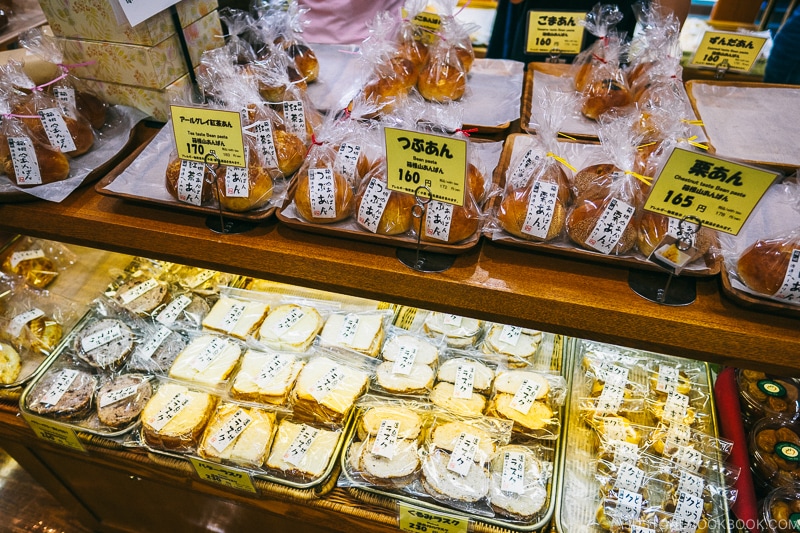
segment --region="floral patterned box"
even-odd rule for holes
[[[163,11],[133,27],[118,23],[115,13],[108,0],[38,0],[54,35],[67,38],[125,43],[152,46],[162,42],[176,32],[170,10]],[[218,5],[218,0],[182,0],[176,6],[181,25],[185,27],[215,10]]]
[[[192,84],[188,74],[183,76],[165,88],[161,89],[153,89],[93,80],[84,80],[86,88],[108,103],[124,105],[136,108],[148,114],[157,121],[167,122],[169,118],[169,108],[171,104],[179,104],[183,105],[191,101],[192,89]]]

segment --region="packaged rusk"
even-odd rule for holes
[[[320,344],[333,349],[358,352],[376,359],[383,345],[387,330],[394,314],[389,310],[374,310],[359,312],[340,312],[332,313],[326,318],[325,323],[320,333]]]
[[[35,289],[44,289],[66,270],[78,260],[74,252],[64,245],[54,241],[24,236],[16,240],[3,252],[2,271],[13,276],[19,276],[30,286]]]
[[[276,298],[264,293],[232,288],[227,288],[221,291],[218,299],[202,322],[202,326],[206,330],[229,335],[243,341],[256,333],[270,310]]]
[[[202,296],[211,297],[218,295],[223,287],[229,287],[235,282],[236,276],[228,273],[192,266],[174,264],[170,266],[165,274],[171,278],[174,282],[183,289]]]
[[[423,325],[423,329],[425,333],[434,338],[444,339],[447,345],[452,348],[463,349],[476,345],[483,335],[485,324],[482,320],[452,314],[437,312],[429,312],[426,316]]]
[[[486,328],[486,333],[481,344],[481,350],[487,354],[506,356],[508,367],[526,367],[534,363],[536,356],[542,343],[544,334],[539,330],[497,323],[487,323]]]
[[[187,332],[187,345],[178,353],[169,369],[168,374],[170,378],[221,392],[225,388],[245,349],[244,343],[235,338],[217,333],[201,332]]]
[[[243,356],[239,366],[232,378],[229,391],[230,396],[238,400],[273,405],[287,405],[290,394],[301,371],[314,352],[310,351],[303,353],[248,347]]]
[[[436,405],[459,416],[472,417],[481,416],[486,410],[494,381],[498,368],[498,357],[490,357],[475,351],[455,350],[449,349],[444,352],[436,376],[436,383],[429,394],[429,400]]]
[[[561,425],[561,408],[566,400],[567,386],[565,378],[557,373],[516,368],[497,372],[493,386],[494,391],[487,410],[488,414],[513,421],[513,432],[540,439],[553,440],[559,438]]]
[[[429,338],[413,334],[404,330],[390,327],[379,356],[383,361],[376,369],[373,385],[374,390],[383,391],[389,394],[398,395],[427,395],[433,387],[436,373],[439,366],[440,345]]]
[[[293,481],[302,481],[309,482],[321,479],[331,468],[343,429],[305,422],[290,417],[282,419],[279,423],[265,465],[267,471],[277,476]]]

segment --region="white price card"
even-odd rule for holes
[[[780,300],[796,303],[800,302],[800,249],[794,249],[791,253],[789,264],[781,286],[773,297]]]
[[[686,493],[679,493],[678,500],[670,525],[671,531],[678,533],[695,533],[703,515],[703,501],[701,497]]]
[[[418,346],[401,345],[398,350],[398,355],[392,367],[392,373],[398,375],[409,375],[413,366],[418,350]]]
[[[697,473],[700,469],[703,463],[703,456],[699,451],[689,446],[681,446],[673,456],[673,459],[679,467],[689,472]]]
[[[15,316],[9,323],[6,330],[14,338],[21,336],[20,335],[24,326],[36,319],[44,316],[44,311],[38,308],[33,308]]]
[[[463,476],[467,474],[472,464],[477,451],[480,440],[478,436],[463,432],[459,435],[447,466],[447,469]]]
[[[308,170],[309,182],[309,198],[313,216],[317,218],[336,218],[337,214],[336,209],[336,186],[334,180],[334,174],[330,168],[316,168]]]
[[[681,469],[678,487],[678,492],[691,494],[695,496],[702,497],[705,486],[705,481],[701,477]]]
[[[123,304],[127,305],[144,295],[148,292],[158,287],[159,285],[158,281],[150,277],[149,279],[137,284],[119,296]]]
[[[304,424],[288,449],[283,456],[283,460],[297,467],[302,461],[320,430],[311,427]]]
[[[641,513],[643,502],[643,498],[641,494],[623,489],[618,489],[618,501],[617,510],[619,514],[616,518],[626,520],[634,518],[638,518]]]
[[[204,182],[204,176],[205,168],[203,163],[189,160],[183,159],[180,166],[178,182],[176,188],[179,201],[193,205],[200,206],[202,203],[202,193]]]
[[[144,360],[150,360],[155,352],[172,332],[170,329],[162,325],[160,325],[153,336],[147,339],[145,343],[140,345],[138,352],[139,357]]]
[[[231,444],[235,441],[252,421],[252,417],[247,412],[242,409],[238,409],[225,423],[220,429],[209,438],[209,443],[220,455]]]
[[[51,108],[38,111],[45,132],[51,145],[59,149],[63,152],[71,152],[76,150],[76,146],[62,114],[60,109],[56,108]]]
[[[160,410],[149,420],[147,422],[151,427],[157,431],[161,430],[176,416],[190,403],[191,399],[187,393],[183,392],[179,392],[173,396],[165,406]]]
[[[670,393],[674,392],[679,382],[679,371],[676,367],[668,365],[660,364],[659,367],[656,389],[661,392]]]
[[[365,190],[359,205],[358,216],[358,222],[373,233],[377,233],[379,227],[379,223],[382,217],[389,199],[391,192],[387,187],[386,183],[376,178],[371,178]]]
[[[475,366],[470,364],[460,364],[457,369],[455,382],[453,392],[453,398],[462,399],[469,399],[472,397],[475,371]]]
[[[536,182],[531,189],[527,207],[525,220],[521,228],[521,232],[544,240],[548,235],[555,210],[558,194],[558,185],[554,183],[540,182]]]
[[[454,204],[433,200],[429,202],[425,215],[425,233],[427,237],[443,241],[448,241],[453,215]]]
[[[222,322],[221,329],[227,332],[231,332],[236,326],[238,322],[241,318],[246,308],[246,303],[236,302],[231,305]]]
[[[338,342],[348,346],[352,344],[357,332],[360,320],[358,316],[354,314],[347,314],[345,317],[338,336]]]
[[[53,93],[58,103],[63,115],[67,116],[73,119],[77,119],[76,113],[76,102],[75,91],[72,87],[62,86],[53,87]]]
[[[643,470],[642,470],[630,462],[623,462],[619,467],[615,484],[616,488],[623,489],[633,492],[638,492],[641,488],[643,484],[645,475]]]
[[[9,148],[9,153],[13,166],[17,185],[23,186],[32,185],[38,185],[42,184],[41,174],[39,164],[32,140],[27,136],[8,136],[7,141]]]
[[[604,254],[610,254],[621,238],[623,233],[632,219],[635,213],[635,208],[631,205],[617,198],[613,198],[607,205],[589,236],[586,240],[586,244],[590,247]]]
[[[507,178],[511,188],[518,189],[526,185],[533,171],[535,163],[539,159],[539,155],[534,155],[533,150],[529,149],[523,156],[513,171]]]
[[[278,167],[278,161],[271,121],[265,120],[263,121],[258,121],[249,126],[245,126],[244,131],[256,139],[256,143],[259,148],[264,160],[264,163],[267,168],[273,168]]]
[[[536,399],[538,392],[540,388],[540,384],[533,380],[525,379],[516,392],[510,403],[510,407],[523,414],[527,415],[532,405]]]
[[[396,444],[398,436],[400,421],[385,419],[381,423],[371,450],[371,454],[387,458],[390,460],[394,457],[396,450]]]
[[[305,316],[305,312],[300,308],[294,306],[289,312],[275,327],[275,332],[279,337],[288,331]]]
[[[81,347],[84,352],[89,352],[101,346],[103,346],[123,336],[122,330],[119,324],[115,324],[115,325],[83,338],[81,341]]]
[[[356,173],[358,160],[362,151],[361,145],[346,142],[341,144],[337,153],[334,164],[334,171],[338,172],[350,181],[358,182]]]
[[[287,131],[299,136],[302,139],[306,138],[307,134],[306,118],[305,115],[303,101],[283,101],[284,120]]]
[[[192,289],[194,289],[213,278],[217,271],[205,269],[199,272],[185,281],[186,286]]]
[[[506,344],[510,346],[517,346],[520,337],[523,329],[517,326],[504,325],[498,338],[499,342]]]
[[[639,457],[639,449],[637,445],[633,443],[621,440],[612,442],[614,453],[614,458],[613,460],[615,464],[620,464],[626,462],[630,462],[635,463]]]
[[[607,384],[623,388],[628,384],[629,369],[615,364],[605,364],[601,366],[599,378]]]
[[[503,466],[501,484],[501,491],[510,492],[517,494],[523,494],[525,487],[524,473],[525,469],[525,458],[522,452],[505,452]]]
[[[228,342],[224,339],[220,337],[214,337],[204,350],[195,357],[192,361],[192,369],[198,372],[203,372],[222,352],[228,346]]]
[[[99,400],[99,406],[103,408],[133,396],[137,393],[138,385],[132,385],[105,393]]]
[[[596,403],[596,411],[600,414],[614,414],[618,412],[624,399],[624,388],[611,384],[606,384],[603,389]]]
[[[249,198],[250,194],[249,168],[245,167],[227,166],[225,173],[225,193],[228,198]]]
[[[31,250],[16,252],[12,253],[10,261],[11,266],[14,270],[18,267],[21,262],[28,261],[45,257],[44,251],[40,249],[34,249],[36,250]]]
[[[689,396],[675,392],[669,394],[665,403],[662,417],[664,421],[682,423],[687,416],[689,405]]]

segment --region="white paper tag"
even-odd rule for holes
[[[103,408],[135,395],[138,389],[138,385],[132,385],[126,387],[110,391],[102,396],[99,401],[99,406]]]
[[[347,345],[351,345],[355,337],[360,320],[358,316],[354,314],[349,314],[345,316],[344,321],[338,336],[338,342]]]
[[[621,406],[624,399],[624,388],[610,384],[606,384],[597,400],[597,405],[596,409],[599,414],[616,414]]]
[[[351,182],[355,182],[357,178],[356,173],[358,160],[362,150],[360,145],[349,143],[341,143],[334,162],[334,171],[339,173]]]
[[[198,372],[203,372],[213,361],[217,357],[221,354],[228,344],[225,339],[218,337],[214,337],[204,350],[193,359],[191,367]]]
[[[222,322],[221,327],[222,331],[230,332],[234,329],[241,318],[246,308],[246,303],[234,302],[226,314]]]
[[[371,450],[372,455],[382,456],[390,460],[394,457],[396,451],[396,443],[400,424],[399,421],[386,419],[381,421],[381,423]]]
[[[300,464],[320,430],[311,427],[304,424],[288,449],[283,456],[283,460],[290,464],[297,466]]]
[[[271,121],[265,120],[256,122],[245,128],[254,135],[261,154],[263,157],[265,166],[269,168],[278,168],[278,161]]]
[[[527,415],[532,405],[536,399],[538,392],[540,388],[540,384],[533,380],[525,379],[519,387],[510,403],[510,407],[523,414]]]
[[[521,228],[521,232],[541,239],[546,239],[551,225],[556,205],[558,190],[558,185],[554,183],[542,182],[536,182],[533,186],[530,193],[525,220]]]
[[[43,126],[51,145],[59,149],[63,152],[71,152],[77,149],[67,126],[63,116],[59,108],[50,108],[38,111]]]
[[[517,452],[505,452],[503,466],[501,482],[501,491],[506,492],[511,492],[517,494],[523,494],[525,487],[524,477],[525,467],[525,457],[523,453]]]
[[[623,388],[628,384],[629,369],[615,364],[602,364],[599,378],[607,384]]]
[[[398,350],[398,355],[392,367],[392,373],[398,375],[409,375],[413,366],[418,350],[418,346],[401,345]]]
[[[303,103],[302,101],[287,101],[283,103],[284,121],[287,131],[296,135],[303,139],[307,137],[307,131],[306,120]]]
[[[294,307],[289,312],[275,327],[275,332],[279,337],[288,331],[306,315],[302,308]]]
[[[615,518],[624,520],[638,517],[640,516],[643,503],[643,498],[641,494],[625,490],[626,489],[619,489],[617,506],[618,516]]]
[[[691,440],[692,432],[690,427],[682,423],[673,421],[670,424],[665,440],[665,450],[671,449],[675,449],[680,447],[689,445]]]
[[[682,221],[672,217],[668,217],[668,226],[667,233],[677,239],[684,239],[688,241],[691,247],[695,246],[698,228],[697,224],[691,222],[686,220]]]
[[[642,486],[644,481],[644,472],[640,469],[630,462],[623,462],[619,467],[615,484],[616,488],[638,493]]]
[[[795,303],[800,302],[800,249],[793,249],[787,270],[782,284],[778,291],[775,293],[774,298]]]
[[[379,225],[389,199],[391,192],[384,182],[376,178],[371,178],[369,183],[362,197],[358,212],[358,222],[373,233],[377,232]]]
[[[213,278],[216,272],[212,270],[203,270],[198,273],[190,278],[185,282],[187,287],[194,289]]]
[[[690,472],[697,473],[702,465],[703,461],[703,457],[700,452],[689,446],[681,446],[677,451],[672,458],[680,468]]]
[[[641,526],[635,525],[631,525],[631,533],[656,533],[655,529],[648,528]]]
[[[448,462],[447,469],[463,476],[467,474],[472,464],[477,451],[480,440],[478,436],[463,432],[459,436],[457,440],[453,451]]]
[[[281,371],[292,362],[292,358],[283,354],[275,353],[261,368],[255,381],[258,386],[265,389],[269,384]]]
[[[586,240],[586,244],[590,247],[604,254],[609,254],[619,241],[635,212],[635,208],[623,201],[614,197],[607,205],[590,235]]]
[[[335,201],[336,191],[333,171],[329,168],[315,169],[308,170],[309,182],[309,198],[313,216],[317,218],[336,218],[337,214]]]
[[[518,189],[525,186],[532,173],[535,163],[539,158],[539,156],[534,154],[532,149],[529,149],[523,156],[513,171],[508,177],[508,181],[512,189]]]
[[[72,384],[79,374],[78,370],[70,369],[62,369],[53,384],[44,396],[41,402],[46,405],[55,405],[69,389]]]
[[[158,280],[151,278],[132,287],[119,296],[124,305],[127,305],[148,292],[158,287],[159,285]]]
[[[177,319],[182,311],[191,304],[192,299],[185,295],[180,295],[170,302],[156,317],[156,321],[164,325],[172,325]]]
[[[522,332],[522,328],[515,326],[508,325],[504,325],[498,338],[498,342],[506,344],[510,346],[517,346],[520,337]]]
[[[21,262],[32,260],[45,257],[44,251],[40,249],[31,250],[16,252],[12,253],[10,263],[12,268],[16,269]]]
[[[686,493],[679,493],[678,500],[670,525],[670,530],[676,533],[695,533],[702,517],[703,511],[703,501],[701,497]]]
[[[113,341],[121,337],[123,334],[122,330],[119,324],[115,324],[115,325],[83,338],[81,341],[81,347],[84,352],[88,352]]]
[[[247,412],[242,409],[238,409],[213,436],[209,437],[209,443],[218,453],[222,453],[229,445],[233,443],[252,421],[252,417]]]
[[[460,327],[462,323],[463,317],[453,314],[443,314],[443,324],[447,326]]]
[[[321,378],[313,385],[309,392],[316,401],[320,404],[328,395],[344,379],[345,374],[338,366],[334,366]]]
[[[75,90],[73,88],[64,86],[53,87],[53,94],[57,101],[62,114],[73,119],[77,119],[76,112],[77,105],[76,104]]]
[[[7,139],[11,159],[16,177],[16,183],[21,186],[30,185],[38,185],[42,184],[41,174],[33,143],[29,137],[25,136],[9,136]]]
[[[114,0],[111,2],[112,8],[115,4],[121,9],[124,16],[130,26],[135,26],[149,18],[166,9],[172,5],[178,3],[179,0]]]
[[[474,365],[468,364],[462,364],[458,366],[456,376],[453,392],[453,398],[460,399],[471,399],[473,391],[475,369]]]
[[[23,327],[33,320],[44,316],[44,311],[38,308],[34,308],[17,315],[10,321],[6,330],[10,336],[15,338],[20,336]]]
[[[670,393],[675,391],[679,381],[679,370],[675,367],[668,365],[660,364],[659,369],[656,389],[661,392]]]
[[[225,173],[225,189],[227,198],[249,198],[250,194],[249,181],[249,170],[245,167],[227,166]]]
[[[430,201],[426,210],[425,232],[426,236],[432,238],[443,241],[448,241],[454,205],[447,203],[433,200]]]
[[[633,443],[621,440],[613,441],[612,445],[614,450],[614,458],[613,460],[615,464],[620,464],[626,462],[630,462],[635,463],[639,457],[639,449],[637,445]]]
[[[160,325],[153,336],[148,339],[144,344],[140,345],[138,353],[140,358],[143,360],[150,360],[155,352],[172,332],[170,329],[162,325]]]
[[[700,477],[681,469],[678,487],[678,491],[679,493],[683,492],[697,496],[701,498],[705,487],[705,481]]]
[[[203,163],[189,160],[181,160],[181,165],[176,189],[177,189],[178,200],[182,202],[198,206],[202,205],[202,191],[204,183],[204,175],[205,169]]]
[[[157,412],[151,419],[146,422],[157,431],[161,430],[190,403],[191,398],[186,392],[179,392],[172,397],[165,405],[162,409]]]
[[[683,423],[683,422],[687,415],[689,403],[689,397],[683,394],[672,392],[668,396],[664,406],[663,415],[663,420],[669,422],[674,422]]]
[[[621,441],[625,441],[627,438],[627,428],[623,420],[619,418],[609,417],[602,420],[603,429],[602,430],[603,435],[608,439],[614,441],[616,440]]]

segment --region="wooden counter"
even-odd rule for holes
[[[134,203],[99,195],[91,187],[76,192],[62,203],[36,202],[0,205],[0,229],[121,252],[135,254],[392,302],[543,329],[548,331],[723,364],[800,375],[800,320],[742,309],[721,295],[718,277],[697,281],[697,302],[685,307],[665,307],[645,300],[633,293],[627,284],[628,270],[565,258],[505,248],[485,241],[474,251],[458,258],[450,270],[437,274],[420,274],[397,261],[394,248],[302,233],[270,220],[241,235],[217,235],[205,227],[205,217],[183,211]]]

